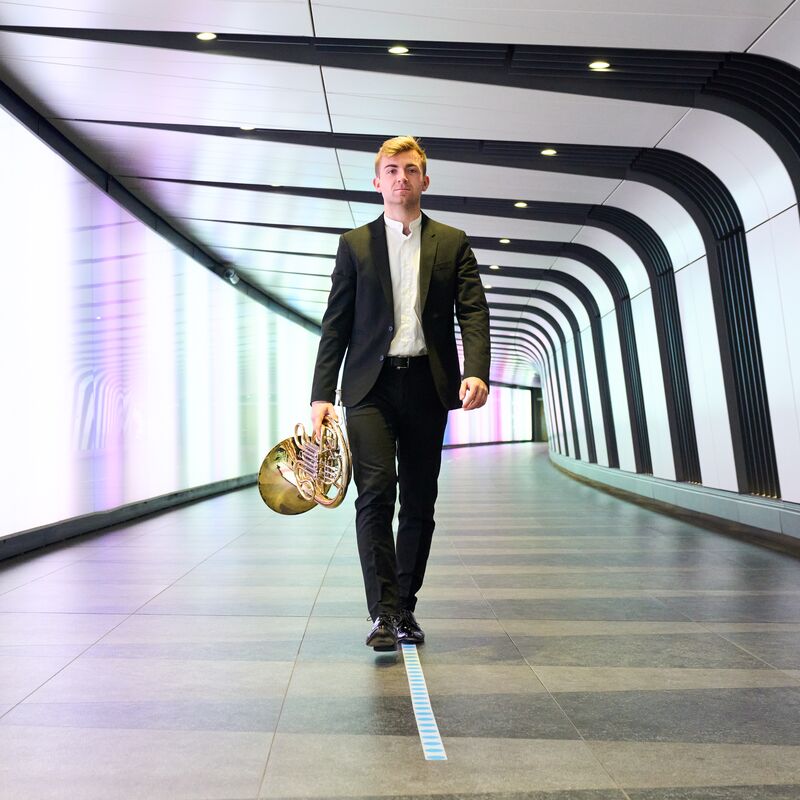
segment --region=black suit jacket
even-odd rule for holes
[[[312,401],[334,402],[337,379],[342,360],[346,353],[342,382],[342,402],[346,407],[358,404],[376,383],[394,333],[393,296],[384,218],[382,214],[377,220],[341,235],[332,278],[332,286],[323,320],[312,390]],[[420,306],[422,310],[422,326],[434,382],[441,401],[446,408],[460,408],[459,391],[461,380],[454,328],[454,311],[460,327],[464,351],[464,376],[481,378],[488,386],[490,361],[489,312],[475,258],[463,231],[437,222],[422,214],[421,230],[420,273]]]

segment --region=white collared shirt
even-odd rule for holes
[[[407,236],[403,232],[403,223],[389,218],[384,214],[393,295],[394,315],[394,335],[387,354],[393,356],[413,356],[426,354],[427,350],[421,323],[420,292],[419,284],[421,240],[421,215],[409,224],[410,232]]]

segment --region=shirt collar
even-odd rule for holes
[[[400,234],[403,234],[403,223],[399,221],[391,219],[384,212],[384,220],[386,227]],[[410,233],[409,235],[413,234],[421,225],[422,219],[421,213],[416,219],[411,221],[409,225]]]

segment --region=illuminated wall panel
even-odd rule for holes
[[[457,445],[509,441],[532,440],[532,411],[530,390],[496,386],[491,386],[488,400],[483,408],[467,411],[460,409],[450,411],[445,436],[445,445]]]
[[[6,290],[0,298],[0,372],[6,389],[0,395],[0,474],[4,500],[0,509],[0,536],[168,493],[256,472],[268,449],[308,415],[308,399],[318,337],[253,302],[155,234],[88,181],[9,115],[0,109],[0,250],[6,270]]]

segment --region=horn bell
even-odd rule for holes
[[[293,438],[289,437],[275,445],[264,458],[258,474],[258,486],[261,497],[265,504],[275,512],[285,515],[296,515],[306,512],[316,505],[315,500],[304,497],[297,485],[294,470],[296,451]]]
[[[333,419],[328,418],[323,423],[319,442],[308,435],[300,422],[295,427],[295,435],[276,444],[263,460],[258,476],[259,491],[265,504],[278,513],[286,515],[302,514],[317,505],[334,509],[343,501],[351,476],[351,455],[345,432]]]

